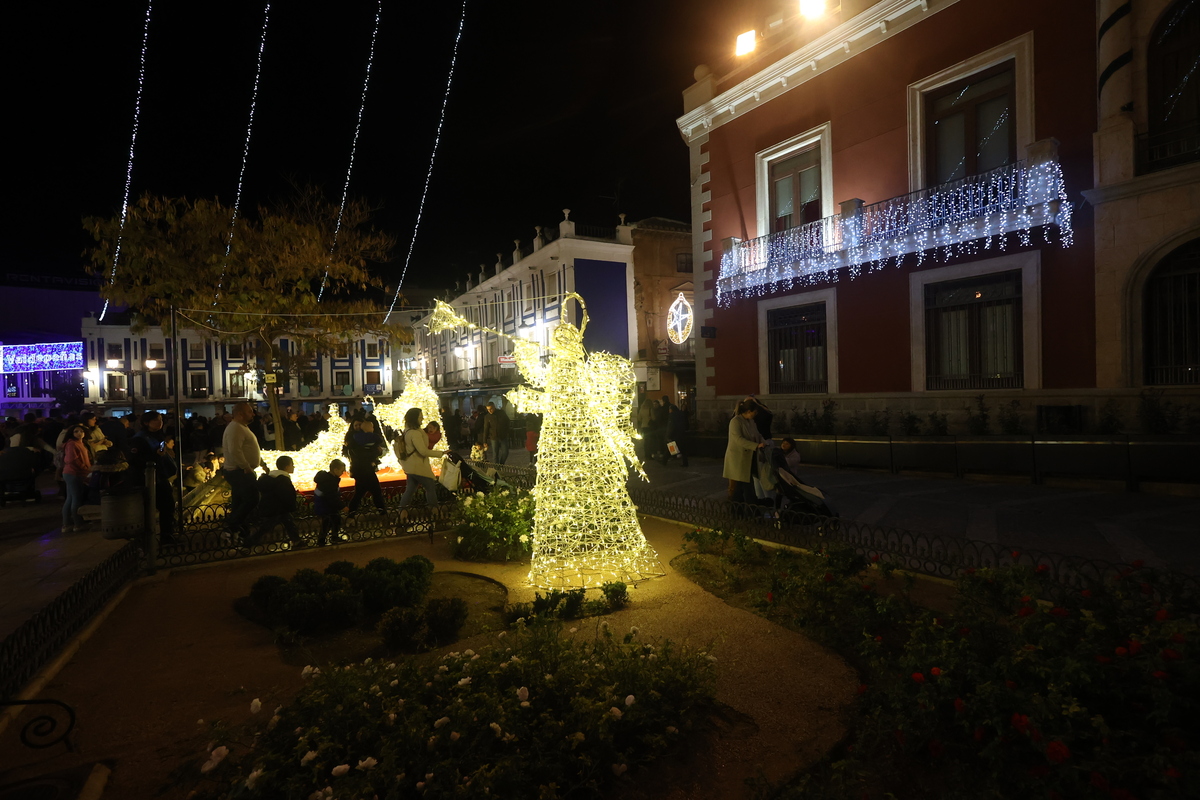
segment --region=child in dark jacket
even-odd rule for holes
[[[329,471],[318,471],[314,477],[315,493],[314,511],[321,519],[321,529],[318,543],[321,547],[332,542],[342,541],[340,534],[342,502],[340,491],[340,480],[345,471],[345,463],[339,459],[334,459],[330,464]]]
[[[259,502],[258,510],[262,518],[261,524],[248,543],[252,546],[258,543],[264,536],[281,524],[287,533],[293,549],[304,548],[306,544],[300,537],[293,515],[296,508],[296,492],[290,476],[295,470],[292,456],[280,456],[276,461],[276,469],[258,479]]]

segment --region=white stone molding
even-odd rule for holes
[[[755,171],[757,226],[756,236],[763,236],[771,233],[771,192],[770,169],[772,163],[813,147],[818,148],[820,163],[821,195],[821,217],[827,217],[836,213],[835,204],[833,197],[831,124],[828,121],[755,154]]]

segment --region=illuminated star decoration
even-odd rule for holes
[[[140,123],[141,103],[145,81],[145,70],[149,28],[153,0],[148,1],[144,22],[143,38],[140,56],[137,90],[135,100],[134,117],[129,151],[118,235],[114,251],[113,261],[108,283],[114,283],[120,256],[123,230],[128,216],[129,195],[133,170],[135,146]],[[106,298],[98,320],[103,322],[109,306],[109,302]]]
[[[552,334],[548,364],[542,364],[537,343],[514,338],[513,352],[519,369],[528,382],[506,396],[524,412],[544,415],[539,440],[530,580],[536,587],[596,587],[611,581],[631,582],[663,574],[663,567],[642,533],[626,484],[628,465],[647,478],[635,453],[631,416],[636,378],[630,360],[605,352],[586,354],[582,341],[588,318],[582,297],[570,292],[562,301],[576,300],[581,308],[581,327],[562,321]],[[460,326],[497,333],[468,322],[440,300],[428,326],[433,333]]]
[[[330,251],[331,256],[336,248],[348,195],[348,191],[356,154],[356,148],[362,126],[368,87],[374,58],[376,41],[379,30],[382,8],[382,0],[379,0],[376,13],[360,100],[360,106],[355,129],[350,150],[349,163],[346,172],[340,206]],[[328,266],[318,293],[318,303],[322,298],[328,277]]]
[[[674,344],[682,344],[687,341],[691,334],[693,323],[693,311],[691,305],[686,299],[681,291],[668,310],[668,337]]]
[[[467,7],[467,0],[463,0],[461,16],[454,44],[439,120],[429,161],[423,190],[420,201],[409,248],[392,303],[384,320],[386,324],[400,296],[400,289],[403,284],[412,256],[431,179],[446,114],[459,46],[463,32]]]
[[[918,267],[928,255],[974,255],[993,246],[1004,251],[1010,234],[1016,234],[1021,247],[1031,245],[1033,227],[1041,226],[1048,242],[1050,225],[1056,226],[1062,247],[1073,244],[1072,211],[1059,164],[1053,160],[1013,163],[973,178],[863,207],[861,213],[849,216],[838,215],[736,244],[722,255],[717,291],[719,305],[728,306],[734,298],[766,293],[837,279],[841,268],[846,268],[851,279],[891,261],[898,266],[908,253],[916,252]]]

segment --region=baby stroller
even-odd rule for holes
[[[494,470],[484,468],[478,463],[462,459],[458,454],[451,452],[444,457],[441,482],[442,486],[451,491],[468,494],[479,492],[486,494],[499,489],[512,488],[509,484],[497,477]],[[452,477],[457,471],[457,478]]]
[[[826,496],[816,487],[810,485],[799,479],[786,469],[780,467],[777,471],[778,479],[776,488],[783,497],[781,516],[786,515],[810,514],[829,517],[838,517],[836,509]]]

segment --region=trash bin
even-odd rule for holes
[[[143,494],[139,489],[125,492],[107,493],[101,496],[101,532],[104,539],[133,539],[142,535],[145,528],[145,522]]]

